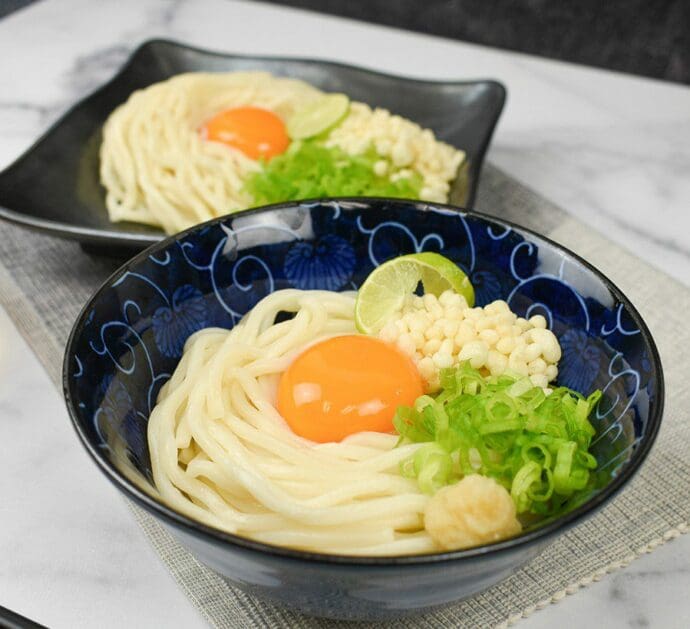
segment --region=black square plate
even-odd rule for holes
[[[140,45],[124,66],[111,80],[74,106],[45,133],[31,148],[0,174],[0,217],[25,226],[97,246],[141,248],[161,239],[164,232],[151,227],[130,223],[110,223],[105,206],[105,192],[99,183],[98,168],[102,126],[110,113],[134,91],[183,72],[260,70],[304,80],[324,90],[343,92],[355,100],[386,108],[433,130],[439,138],[465,151],[470,165],[461,172],[451,191],[451,203],[466,207],[473,204],[483,158],[506,98],[505,88],[498,82],[488,80],[465,82],[434,82],[398,77],[342,64],[319,60],[245,56],[211,52],[164,40],[152,40]]]

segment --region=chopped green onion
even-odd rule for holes
[[[414,470],[420,487],[425,493],[432,494],[441,487],[447,484],[448,478],[452,468],[452,461],[448,452],[436,444],[432,443],[421,447],[415,454],[413,458],[414,462]]]
[[[542,467],[534,461],[529,461],[522,466],[514,476],[511,487],[511,496],[515,502],[518,514],[529,510],[531,500],[529,494],[533,485],[540,483],[541,477]]]
[[[426,395],[417,399],[413,407],[399,407],[393,424],[400,435],[400,443],[425,443],[411,459],[400,464],[403,475],[416,479],[423,492],[430,493],[471,473],[478,473],[492,477],[509,490],[519,513],[553,515],[577,500],[577,494],[591,485],[597,462],[588,449],[595,431],[588,418],[602,395],[598,390],[587,397],[566,387],[557,387],[548,396],[525,377],[507,374],[497,377],[486,377],[465,363],[456,368],[441,370],[441,391],[434,397]]]
[[[422,182],[421,176],[415,172],[409,177],[391,181],[390,177],[375,175],[374,164],[381,159],[372,148],[362,155],[352,156],[337,147],[327,147],[317,140],[294,141],[286,152],[273,158],[264,164],[262,169],[249,177],[246,184],[246,190],[252,197],[256,205],[260,205],[299,199],[341,196],[382,196],[400,198],[418,198]]]

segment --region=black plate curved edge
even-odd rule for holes
[[[0,605],[0,627],[7,629],[48,629],[43,625],[35,622],[18,613],[4,607]]]
[[[165,235],[157,229],[132,223],[109,223],[98,175],[98,156],[102,125],[114,108],[125,101],[133,91],[183,72],[208,71],[266,70],[275,74],[302,79],[327,91],[343,91],[353,99],[384,107],[433,130],[440,139],[466,151],[469,163],[467,196],[464,203],[451,199],[455,204],[472,207],[484,157],[506,99],[506,87],[493,80],[461,81],[430,81],[402,77],[326,60],[231,54],[210,51],[167,40],[148,40],[138,47],[112,79],[72,107],[31,147],[0,174],[0,217],[29,228],[88,243],[93,247],[118,247],[140,249],[160,240]]]
[[[113,272],[92,295],[76,318],[65,347],[62,368],[62,391],[69,417],[78,438],[96,465],[110,482],[138,505],[168,525],[185,533],[201,537],[211,542],[238,546],[251,551],[310,562],[377,566],[432,563],[490,555],[504,550],[547,541],[579,524],[596,513],[618,494],[637,473],[650,452],[657,438],[663,417],[665,402],[665,379],[660,354],[650,330],[638,310],[616,284],[589,262],[563,245],[535,231],[513,222],[470,209],[436,203],[428,204],[418,201],[407,201],[423,211],[429,206],[456,211],[518,232],[536,242],[541,242],[564,253],[595,275],[606,287],[619,303],[623,304],[647,342],[656,386],[654,394],[658,402],[648,424],[648,435],[623,471],[599,493],[571,511],[548,523],[516,537],[472,548],[419,555],[406,555],[393,557],[333,555],[299,550],[267,544],[222,531],[189,518],[153,498],[136,486],[124,479],[111,463],[106,461],[89,440],[79,421],[74,401],[72,369],[75,364],[72,358],[75,339],[83,327],[94,302],[123,274],[145,259],[196,230],[222,222],[224,217],[215,218],[166,238],[138,253]],[[244,215],[269,211],[278,207],[289,206],[296,202],[287,202],[241,211]],[[357,197],[343,197],[336,200],[347,202],[365,202],[372,199]],[[306,203],[332,201],[337,199],[310,199],[301,202]]]

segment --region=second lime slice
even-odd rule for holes
[[[293,140],[301,140],[310,138],[320,134],[336,124],[345,116],[349,109],[349,98],[344,94],[332,93],[325,95],[310,105],[294,113],[287,122],[286,126],[288,135]]]
[[[388,261],[375,269],[367,278],[359,290],[355,307],[355,321],[358,331],[367,334],[376,334],[403,304],[406,296],[414,292],[421,280],[425,292],[438,296],[446,290],[451,289],[464,297],[470,307],[474,305],[474,290],[466,274],[449,259],[437,253],[423,252],[398,257]]]

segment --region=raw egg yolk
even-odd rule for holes
[[[268,159],[285,152],[290,142],[283,122],[276,114],[261,108],[248,106],[223,111],[209,120],[202,126],[200,131],[203,138],[212,141],[221,142],[239,150],[249,157],[256,160],[263,158]]]
[[[364,431],[393,432],[394,428],[392,423],[397,407],[401,405],[411,405],[423,392],[421,376],[411,359],[394,346],[377,339],[361,335],[348,335],[331,338],[313,345],[296,358],[282,376],[279,384],[277,408],[295,434],[320,443],[339,441],[349,435]]]

